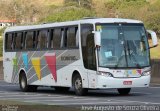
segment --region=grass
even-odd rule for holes
[[[92,17],[94,14],[95,13],[87,9],[82,8],[78,8],[72,7],[73,8],[69,8],[60,12],[56,12],[56,13],[45,18],[45,21],[48,22],[58,22],[67,21],[78,20],[84,17]],[[44,21],[43,19],[42,21]]]

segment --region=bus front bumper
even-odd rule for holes
[[[109,77],[101,76],[102,75],[98,76],[97,80],[97,84],[96,88],[101,89],[116,88],[126,88],[141,87],[149,87],[150,81],[151,76],[150,75],[146,76],[142,76],[138,78],[117,78]]]

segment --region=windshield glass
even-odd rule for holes
[[[98,50],[98,54],[99,62],[98,62],[100,67],[121,68],[129,67],[138,68],[144,67],[150,65],[149,56],[148,43],[144,27],[142,24],[97,24],[96,26],[96,30],[101,32],[101,46]]]

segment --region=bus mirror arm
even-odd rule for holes
[[[151,46],[147,49],[151,49],[154,48],[158,46],[158,44],[154,46]]]
[[[147,30],[148,34],[152,35],[151,36],[152,42],[152,46],[149,47],[149,49],[153,48],[158,46],[158,41],[157,36],[155,32],[151,30]]]
[[[101,46],[101,32],[99,31],[92,31],[93,34],[94,32],[94,38],[95,48],[100,48]]]

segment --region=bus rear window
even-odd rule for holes
[[[5,40],[5,46],[6,48],[4,49],[8,50],[12,50],[13,48],[13,37],[11,33],[10,34],[6,34],[5,37],[6,37]]]

